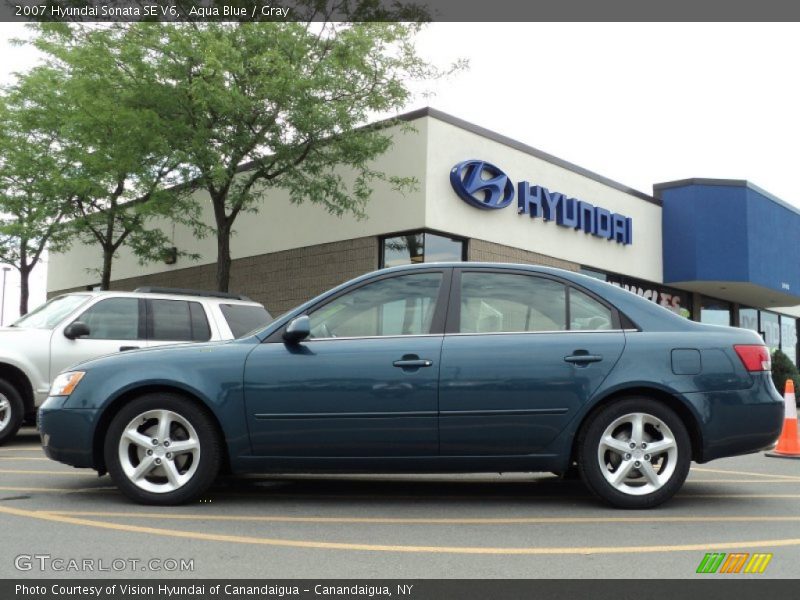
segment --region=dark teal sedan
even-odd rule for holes
[[[634,294],[579,274],[550,268],[519,265],[456,263],[399,267],[368,274],[321,295],[244,338],[230,342],[169,347],[123,353],[86,362],[59,376],[38,415],[43,445],[49,458],[109,475],[129,498],[147,504],[180,504],[198,498],[221,472],[573,472],[576,468],[591,491],[613,507],[646,509],[660,504],[679,491],[693,462],[759,451],[776,440],[783,421],[783,401],[770,380],[770,353],[753,331],[694,323]]]

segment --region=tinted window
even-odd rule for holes
[[[203,308],[199,303],[176,300],[163,300],[155,299],[149,301],[150,339],[160,341],[207,341],[210,337],[210,329]]]
[[[525,275],[492,273],[463,272],[461,279],[460,332],[466,333],[516,332],[537,331],[558,331],[566,329],[566,290],[563,284],[547,279]]]
[[[576,289],[572,288],[569,293],[570,311],[570,329],[575,330],[609,330],[613,328],[613,322],[612,313],[610,309],[586,294]]]
[[[190,315],[192,326],[192,337],[193,341],[207,341],[211,339],[211,333],[210,328],[204,308],[199,302],[189,302]]]
[[[132,340],[139,339],[139,317],[138,298],[110,298],[101,301],[91,307],[76,319],[87,324],[90,330],[90,334],[80,339],[95,339]]]
[[[260,328],[272,321],[271,317],[267,310],[260,306],[222,304],[220,307],[222,313],[234,337],[239,338],[250,332]]]
[[[385,279],[363,286],[332,301],[310,315],[312,338],[415,335],[429,334],[442,277],[442,273],[421,273]]]

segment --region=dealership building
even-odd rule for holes
[[[394,144],[373,166],[391,175],[416,178],[414,190],[401,193],[384,184],[377,184],[363,219],[332,215],[314,203],[293,204],[281,189],[266,192],[258,213],[241,215],[234,226],[230,289],[260,301],[275,315],[345,280],[385,266],[434,261],[474,261],[542,264],[585,273],[625,288],[692,320],[750,328],[760,333],[771,348],[780,348],[797,363],[797,321],[800,311],[800,245],[793,240],[800,232],[800,210],[744,180],[692,179],[656,184],[652,195],[637,191],[529,146],[428,107],[400,117],[413,127],[391,127]],[[143,266],[125,250],[114,263],[112,289],[129,290],[143,285],[214,289],[216,246],[214,235],[199,239],[180,224],[160,223],[179,250],[200,256],[198,260],[179,258],[174,264],[154,263]],[[77,245],[66,253],[51,255],[48,267],[48,294],[95,288],[101,255],[98,247]],[[214,221],[206,192],[197,191],[208,224]]]

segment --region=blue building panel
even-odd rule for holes
[[[662,203],[664,283],[695,282],[734,282],[747,283],[800,299],[800,244],[796,241],[800,235],[800,211],[744,181],[712,180],[689,180],[655,186]]]

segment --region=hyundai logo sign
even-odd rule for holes
[[[450,172],[450,181],[457,194],[465,201],[475,207],[482,209],[500,209],[506,207],[513,201],[515,194],[513,184],[505,173],[495,166],[487,162],[476,160],[468,160],[455,165]]]
[[[554,222],[558,225],[576,230],[625,245],[632,244],[632,218],[557,192],[553,192],[539,185],[532,185],[527,181],[519,181],[516,194],[518,214]],[[457,164],[451,169],[450,176],[451,185],[460,198],[472,206],[482,209],[501,209],[507,207],[515,197],[514,185],[507,175],[493,164],[478,160],[467,160]]]

